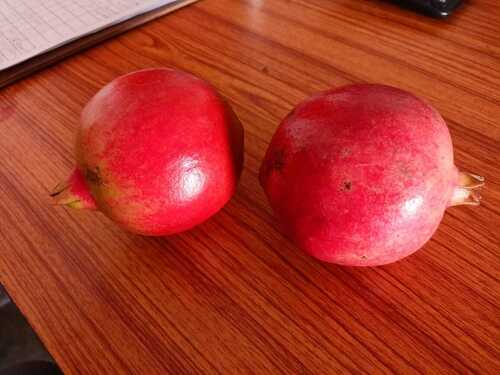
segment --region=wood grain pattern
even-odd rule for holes
[[[205,0],[107,42],[0,91],[0,198],[0,278],[66,374],[284,373],[288,374],[377,373],[464,373],[500,374],[499,268],[500,222],[500,71],[500,6],[496,0],[471,1],[446,22],[403,11],[388,2],[335,0]],[[457,166],[483,174],[488,181],[480,208],[449,208],[438,231],[424,249],[402,262],[378,268],[345,268],[321,263],[299,252],[279,231],[257,180],[258,167],[274,129],[292,107],[311,93],[333,86],[366,81],[395,85],[429,99],[444,116],[452,132]],[[99,214],[52,207],[47,193],[73,166],[72,146],[80,109],[99,87],[122,73],[151,66],[172,66],[190,71],[213,83],[231,102],[246,128],[246,162],[238,194],[217,216],[190,232],[167,238],[144,238],[125,233]]]

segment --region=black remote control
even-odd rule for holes
[[[408,7],[418,10],[435,17],[446,17],[452,13],[463,1],[461,0],[393,0],[393,1],[402,5]]]

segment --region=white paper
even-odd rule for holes
[[[138,15],[170,3],[174,3],[177,0],[19,0],[0,0],[0,71],[47,51],[89,34],[126,20]]]

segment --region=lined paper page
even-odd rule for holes
[[[103,29],[159,7],[176,2],[175,0],[22,0],[0,0],[0,71],[30,58],[89,34]]]

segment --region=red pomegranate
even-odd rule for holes
[[[447,207],[462,204],[479,205],[478,189],[483,183],[482,177],[458,171],[454,164],[451,138],[445,122],[433,107],[411,94],[396,88],[381,85],[359,84],[319,93],[300,104],[283,120],[273,137],[260,170],[260,182],[284,230],[298,246],[310,254],[324,261],[345,265],[360,266],[373,266],[394,262],[416,251],[428,241],[438,226]]]
[[[76,167],[67,183],[57,188],[53,195],[59,203],[78,208],[96,208],[128,230],[145,235],[167,235],[186,230],[204,221],[221,209],[234,193],[242,169],[243,155],[243,128],[233,111],[209,84],[187,73],[169,69],[149,69],[128,74],[114,80],[99,91],[89,102],[83,110],[76,145]]]

